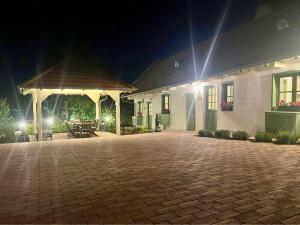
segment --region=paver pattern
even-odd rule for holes
[[[221,140],[197,137],[189,133],[171,132],[114,137],[104,137],[90,139],[51,141],[40,143],[24,143],[0,145],[0,223],[38,223],[42,224],[61,223],[107,223],[122,224],[126,223],[145,224],[152,223],[233,224],[250,223],[248,224],[300,223],[300,146],[284,146],[262,143],[253,143],[246,141]]]

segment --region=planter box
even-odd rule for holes
[[[284,111],[286,112],[275,111],[271,111],[273,112],[266,112],[265,115],[265,130],[267,133],[276,134],[280,131],[287,131],[292,133],[296,135],[300,135],[300,112],[290,112]]]
[[[231,108],[221,108],[221,111],[233,111],[233,107]]]
[[[298,106],[278,106],[278,110],[281,111],[296,112],[300,112],[300,107]]]

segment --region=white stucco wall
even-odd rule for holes
[[[234,111],[221,111],[218,103],[218,105],[217,120],[217,129],[228,129],[233,131],[242,130],[247,131],[253,135],[259,130],[262,131],[264,130],[264,120],[265,112],[271,110],[271,102],[272,80],[272,74],[268,74],[258,75],[249,74],[249,75],[240,76],[230,79],[225,79],[219,82],[218,87],[218,102],[219,104],[221,101],[221,87],[223,82],[229,81],[233,81],[234,85]]]
[[[215,79],[201,83],[199,91],[196,98],[195,109],[196,107],[196,130],[203,129],[205,121],[205,105],[206,107],[204,88],[206,86],[213,86],[217,87],[217,129],[228,129],[232,131],[243,130],[248,132],[253,135],[259,130],[264,131],[265,116],[265,112],[271,110],[272,93],[272,74],[276,73],[283,72],[289,69],[299,69],[300,65],[296,65],[291,65],[290,68],[276,69],[253,72],[244,73],[240,75],[232,76],[224,78]],[[182,86],[178,86],[169,90],[170,99],[171,124],[170,129],[182,130],[186,130],[186,97],[187,93],[194,93],[195,88],[190,84]],[[232,81],[234,84],[234,111],[221,111],[220,107],[222,88],[222,84],[228,81]],[[152,128],[155,129],[155,116],[157,113],[161,113],[161,98],[162,92],[158,93],[156,90],[156,93],[144,95],[140,95],[133,97],[136,103],[137,102],[144,99],[144,101],[152,101],[153,112],[152,121]],[[143,115],[147,115],[147,106],[144,102],[144,111]]]

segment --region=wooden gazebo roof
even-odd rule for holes
[[[106,71],[76,56],[73,55],[66,58],[44,72],[21,84],[19,87],[25,89],[70,89],[109,90],[113,90],[132,91],[133,87],[119,79],[112,73]]]

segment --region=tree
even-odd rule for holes
[[[10,114],[10,108],[6,98],[0,98],[0,143],[10,142],[13,141],[15,135],[15,131],[13,121],[13,119]]]

